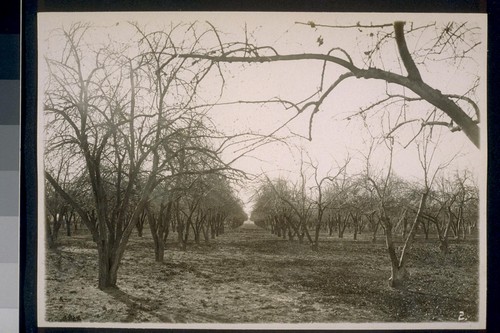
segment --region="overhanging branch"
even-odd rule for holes
[[[309,53],[297,54],[245,57],[239,56],[223,56],[200,54],[179,54],[178,56],[182,58],[189,58],[209,60],[215,62],[226,62],[258,63],[282,61],[319,60],[334,63],[348,70],[357,78],[384,80],[388,83],[393,83],[405,87],[409,89],[426,101],[439,109],[451,118],[462,130],[473,144],[479,148],[479,128],[477,122],[472,119],[469,115],[448,96],[444,95],[438,90],[431,87],[423,82],[417,69],[411,57],[407,58],[404,54],[409,53],[403,38],[399,36],[398,46],[409,75],[405,76],[381,69],[374,68],[362,69],[357,67],[352,63],[347,60],[331,55]],[[395,29],[403,29],[402,24],[395,23]]]
[[[404,32],[404,28],[405,22],[401,21],[396,21],[394,24],[395,38],[398,48],[398,50],[404,65],[408,73],[408,78],[418,81],[422,81],[422,79],[418,69],[415,64],[408,49],[405,38]]]

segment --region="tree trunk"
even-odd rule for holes
[[[52,215],[53,219],[53,224],[51,229],[50,225],[50,221],[49,219],[47,231],[48,232],[47,236],[48,244],[50,249],[55,249],[58,245],[58,241],[59,231],[62,224],[63,216],[64,215],[60,213],[58,214],[54,214]]]
[[[421,218],[421,216],[425,210],[428,193],[424,192],[421,196],[419,207],[413,223],[410,229],[410,231],[403,247],[399,262],[399,268],[403,270],[406,266],[407,258],[417,231],[417,227]]]
[[[429,231],[430,227],[428,223],[426,226],[425,222],[420,223],[422,224],[422,228],[424,232],[425,238],[425,240],[428,240],[429,238]]]
[[[391,276],[389,279],[389,284],[391,287],[398,288],[402,287],[409,274],[406,267],[408,253],[410,250],[416,233],[417,227],[421,219],[421,215],[425,209],[426,201],[428,194],[429,193],[425,192],[422,194],[418,210],[402,250],[399,260],[396,251],[393,239],[392,231],[393,227],[388,217],[383,215],[381,218],[385,232],[387,252],[388,251],[391,263]]]
[[[66,236],[71,237],[71,224],[69,219],[67,219],[65,220],[66,224]]]
[[[449,252],[449,248],[448,239],[445,239],[440,242],[440,246],[439,247],[442,254],[448,254]]]
[[[312,246],[312,250],[314,251],[318,251],[319,249],[319,235],[322,224],[323,211],[320,208],[318,211],[317,223],[316,223],[314,239]]]
[[[177,234],[178,244],[182,246],[184,235],[184,225],[183,221],[179,221],[178,219],[177,226]]]
[[[69,237],[71,237],[71,222],[74,218],[74,213],[70,213],[69,216],[67,216],[65,220],[66,224],[66,235]]]
[[[448,240],[449,236],[449,232],[450,228],[453,223],[453,214],[450,207],[448,207],[447,215],[448,219],[443,231],[439,236],[440,243],[440,247],[439,247],[442,254],[448,254],[449,252],[449,244]],[[459,221],[461,217],[460,211],[459,214],[458,219]]]
[[[392,233],[392,226],[388,218],[385,218],[385,224],[386,246],[390,258],[391,264],[391,275],[388,281],[390,287],[397,288],[401,288],[408,275],[408,273],[405,267],[400,265],[396,251]]]
[[[49,249],[53,249],[55,247],[54,245],[55,241],[53,237],[53,232],[51,226],[50,218],[48,217],[47,216],[45,225],[46,227],[46,238],[47,244]]]
[[[206,227],[202,227],[203,234],[204,238],[204,241],[208,243],[210,238],[209,235],[209,225],[204,226]]]
[[[322,224],[318,223],[315,228],[315,234],[313,243],[312,248],[313,251],[318,251],[319,249],[319,236],[321,225]]]
[[[155,248],[156,249],[155,254],[155,261],[158,262],[162,263],[164,260],[165,244],[164,242],[160,240],[157,244]]]
[[[168,215],[165,223],[164,230],[163,241],[166,245],[170,230],[170,225],[172,221],[171,215]]]
[[[459,211],[457,221],[458,228],[457,226],[458,231],[458,235],[460,235],[460,231],[462,230],[462,235],[464,236],[461,238],[465,240],[466,236],[464,235],[466,234],[465,229],[463,218],[463,211],[462,207],[459,207]],[[460,237],[457,238],[460,239]]]
[[[117,280],[117,273],[119,265],[119,259],[116,254],[112,253],[110,246],[103,241],[102,240],[98,246],[98,265],[99,269],[98,282],[98,288],[101,290],[112,288],[116,288]]]
[[[460,239],[460,235],[458,230],[457,229],[457,225],[454,223],[452,223],[451,228],[453,235],[454,238],[459,239]]]
[[[401,267],[397,265],[392,265],[391,274],[391,276],[389,280],[389,285],[393,288],[400,288],[404,286],[404,282],[406,281],[409,274],[405,266]]]
[[[318,251],[319,249],[319,236],[321,225],[319,222],[316,226],[315,231],[314,242],[313,240],[312,249],[314,251]]]
[[[136,228],[138,233],[138,237],[143,237],[143,226],[142,222],[138,222],[140,223],[137,223],[137,227]]]
[[[188,219],[185,224],[185,226],[184,233],[182,241],[182,250],[185,251],[186,251],[187,247],[187,245],[189,237],[189,233],[190,227],[192,222]]]
[[[198,228],[194,229],[194,239],[196,244],[199,244],[200,242],[200,233],[198,229],[196,229]]]
[[[403,219],[403,231],[402,238],[405,239],[407,238],[407,223],[408,225],[407,220],[407,219],[405,216]]]
[[[309,230],[306,224],[304,222],[302,225],[302,230],[301,235],[303,240],[305,234],[310,244],[313,244],[314,242],[310,235]]]
[[[164,215],[165,206],[162,202],[159,212],[156,217],[149,207],[145,208],[147,214],[147,218],[149,223],[154,245],[155,259],[156,262],[163,262],[164,254],[165,242],[164,238],[165,220],[166,217]]]
[[[215,219],[216,218],[212,217],[210,219],[210,233],[211,239],[215,239],[216,235],[216,232]]]
[[[372,241],[374,244],[377,240],[377,234],[378,228],[380,223],[379,222],[375,225],[372,235]]]
[[[347,221],[344,217],[344,220],[339,214],[338,219],[338,224],[337,222],[338,228],[338,236],[339,238],[343,238],[345,230],[347,226]]]

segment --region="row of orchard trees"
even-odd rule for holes
[[[239,199],[235,197],[232,189],[226,179],[216,174],[210,174],[203,176],[197,175],[186,188],[174,187],[174,182],[164,182],[157,187],[152,194],[149,201],[135,224],[135,228],[139,237],[143,237],[144,226],[148,225],[153,241],[156,261],[163,262],[166,242],[171,232],[177,234],[177,241],[180,247],[185,250],[189,240],[199,243],[202,238],[206,242],[224,233],[225,227],[235,228],[242,224],[247,218]],[[59,244],[58,240],[61,227],[65,229],[66,235],[71,236],[73,232],[79,229],[83,221],[74,208],[51,186],[47,183],[46,198],[46,230],[47,244],[49,248],[56,248]],[[95,214],[88,184],[72,184],[67,182],[63,185],[69,193],[81,203],[86,205],[87,213],[95,219]],[[88,187],[84,191],[84,186]]]
[[[283,178],[279,178],[262,183],[256,195],[256,203],[250,219],[260,226],[269,229],[271,233],[289,240],[297,239],[302,242],[306,237],[316,248],[318,243],[318,234],[322,232],[343,238],[346,230],[350,230],[355,241],[360,233],[369,231],[373,242],[382,231],[377,208],[378,202],[367,181],[366,177],[357,175],[347,179],[344,184],[329,184],[322,189],[322,202],[319,201],[319,197],[303,196],[297,190],[296,184]],[[478,189],[468,170],[446,177],[439,178],[435,189],[431,193],[427,207],[417,226],[426,240],[433,235],[440,241],[441,250],[447,251],[447,240],[450,235],[457,239],[464,239],[477,232],[478,212]],[[391,180],[392,189],[390,195],[389,210],[397,222],[393,230],[404,239],[408,235],[410,224],[418,209],[418,195],[420,191],[418,184],[393,176]]]
[[[79,23],[55,32],[51,37],[57,50],[45,58],[47,74],[44,99],[45,145],[44,159],[47,232],[49,244],[57,242],[58,229],[65,223],[68,232],[71,222],[83,224],[92,235],[98,251],[98,285],[100,289],[116,287],[118,270],[128,241],[134,229],[141,230],[145,220],[149,224],[154,242],[156,260],[162,261],[166,238],[173,228],[178,234],[179,242],[185,247],[191,233],[198,242],[201,234],[207,239],[223,232],[225,223],[238,224],[246,220],[242,206],[231,190],[230,181],[240,175],[220,158],[226,139],[214,127],[205,109],[196,107],[204,77],[210,69],[176,56],[178,52],[191,52],[201,48],[195,26],[174,25],[167,29],[148,32],[133,23],[131,38],[126,41],[115,40],[90,25]]]
[[[296,182],[283,178],[265,179],[256,191],[254,207],[250,217],[258,225],[269,230],[279,237],[291,240],[297,239],[302,243],[305,239],[310,243],[313,250],[318,250],[320,232],[331,236],[335,233],[342,239],[346,229],[350,230],[355,241],[361,232],[370,232],[372,241],[376,241],[378,234],[384,233],[388,253],[392,266],[391,285],[398,286],[407,277],[406,262],[408,252],[418,230],[428,239],[430,234],[437,239],[440,249],[444,254],[449,252],[448,242],[451,235],[456,239],[464,239],[469,235],[477,233],[479,197],[479,189],[471,172],[467,170],[450,173],[443,172],[444,165],[434,169],[432,176],[429,172],[431,165],[423,163],[425,178],[423,182],[410,181],[397,176],[393,172],[375,173],[369,163],[362,174],[350,175],[347,171],[348,161],[334,174],[318,179],[318,167],[310,163],[309,169],[302,167]],[[402,251],[397,250],[396,244],[403,244]]]

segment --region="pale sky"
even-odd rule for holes
[[[485,87],[486,59],[486,43],[485,16],[455,14],[451,15],[425,14],[345,14],[323,13],[194,13],[169,13],[39,13],[39,56],[58,52],[58,45],[45,43],[51,30],[79,21],[86,21],[98,26],[106,26],[110,36],[117,40],[126,40],[132,30],[126,21],[135,21],[152,30],[173,22],[209,21],[221,31],[221,41],[244,41],[245,22],[250,41],[262,45],[272,45],[280,54],[303,53],[325,53],[333,47],[341,47],[349,51],[354,63],[362,68],[361,55],[372,46],[366,36],[368,32],[360,33],[355,29],[344,29],[314,28],[294,23],[313,21],[317,24],[355,24],[359,21],[363,24],[391,23],[395,20],[406,20],[425,25],[433,21],[469,21],[483,27],[484,32],[476,59],[464,68],[443,67],[439,64],[420,69],[424,80],[444,93],[464,94],[474,75],[482,74],[479,106],[482,112],[481,127],[486,127],[486,91]],[[319,165],[324,174],[335,162],[342,163],[348,153],[353,159],[350,170],[357,173],[363,164],[360,153],[367,152],[368,133],[359,118],[344,119],[349,115],[370,104],[386,93],[384,83],[350,78],[341,84],[324,102],[313,123],[313,141],[290,139],[289,144],[302,146]],[[311,95],[319,85],[322,65],[318,60],[260,64],[222,64],[226,87],[220,102],[231,102],[241,100],[264,100],[275,97],[297,102]],[[215,106],[209,113],[220,130],[235,132],[249,130],[263,134],[271,133],[295,113],[292,109],[287,111],[278,105],[252,105]],[[299,154],[297,149],[288,149],[284,144],[270,144],[252,153],[252,156],[237,161],[234,166],[248,172],[256,174],[264,171],[272,176],[283,175],[292,175],[298,171]],[[439,147],[441,160],[446,160],[460,150],[461,154],[450,167],[450,170],[468,168],[479,174],[485,165],[485,154],[474,147],[462,133],[451,133],[444,129],[442,142]],[[407,149],[398,149],[394,158],[394,169],[397,174],[410,179],[420,179],[421,174],[414,145],[410,145]],[[307,137],[309,112],[294,120],[287,129]],[[206,89],[202,98],[208,102],[217,100],[216,92],[213,88],[218,80],[218,71],[212,71],[212,77],[207,78]],[[329,65],[325,78],[325,86],[331,85],[342,72],[341,68]],[[380,150],[373,164],[386,165],[386,155]],[[380,120],[368,122],[374,134],[380,135]],[[251,185],[247,185],[239,193],[246,202],[251,194]],[[384,58],[386,67],[397,66],[397,58]],[[424,41],[419,39],[408,43],[410,48],[421,46]],[[44,80],[44,63],[40,61],[40,81]],[[411,135],[411,130],[403,128],[403,136]],[[285,130],[277,134],[290,135],[290,131]],[[318,37],[323,38],[323,44],[319,46]],[[250,213],[250,202],[245,209]],[[398,52],[394,44],[394,55]],[[103,37],[96,36],[96,41]]]

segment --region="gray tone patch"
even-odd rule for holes
[[[3,156],[0,159],[0,170],[13,171],[19,171],[19,153],[20,149],[19,142],[19,132],[20,126],[14,125],[0,125],[0,156]]]
[[[19,219],[16,217],[0,217],[0,263],[19,263],[18,250],[18,246],[19,234],[18,230],[19,226]]]
[[[0,216],[18,216],[19,214],[18,204],[19,194],[19,171],[0,171]]]

